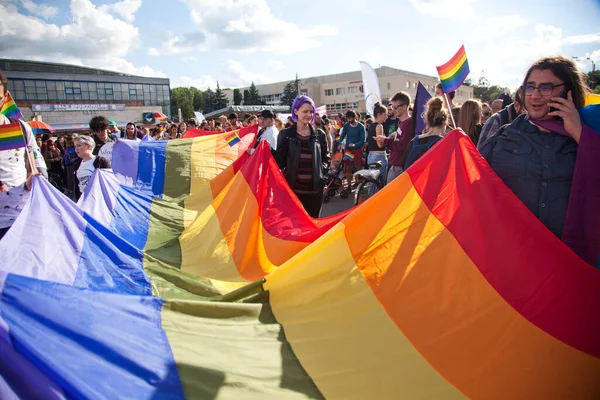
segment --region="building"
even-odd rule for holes
[[[325,105],[329,114],[354,110],[361,113],[366,112],[362,83],[362,73],[358,70],[350,72],[300,79],[299,93],[311,97],[317,106]],[[433,95],[439,78],[383,66],[375,69],[379,82],[382,98],[385,102],[400,90],[408,92],[414,100],[419,80]],[[268,105],[278,105],[283,94],[284,87],[290,81],[286,81],[256,86],[264,102]],[[455,104],[459,104],[473,97],[473,87],[463,85],[456,91]],[[233,95],[231,90],[225,91],[232,105]]]
[[[157,122],[147,114],[161,112],[171,118],[170,80],[165,78],[153,78],[136,76],[115,72],[64,64],[5,59],[0,59],[0,69],[8,78],[8,88],[26,121],[38,118],[51,125],[58,131],[77,131],[88,129],[89,120],[96,115],[103,115],[112,120],[122,127],[128,122],[151,124]]]

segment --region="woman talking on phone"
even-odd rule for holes
[[[584,107],[585,86],[582,77],[573,61],[563,56],[550,56],[534,62],[527,72],[521,90],[528,115],[522,114],[511,123],[503,127],[480,147],[480,152],[501,179],[545,226],[558,237],[562,237],[570,194],[579,141],[583,128],[577,108]],[[566,134],[558,134],[558,130]]]

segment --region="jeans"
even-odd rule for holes
[[[368,158],[367,160],[368,164],[375,163],[375,162],[380,161],[382,165],[381,170],[381,175],[383,178],[384,182],[386,182],[387,172],[388,166],[388,162],[386,154],[384,152],[380,153],[375,153],[371,152],[368,154]]]
[[[387,182],[389,183],[397,177],[402,174],[403,170],[402,167],[392,165],[394,166],[391,166],[387,176]]]

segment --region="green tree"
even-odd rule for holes
[[[208,113],[217,110],[215,92],[210,89],[210,86],[204,93],[204,106],[203,111],[204,113]]]
[[[248,89],[244,89],[243,94],[243,101],[244,105],[248,105],[251,104],[250,101],[250,93]]]
[[[242,95],[240,91],[240,89],[234,89],[233,92],[233,104],[236,105],[241,105],[243,100]]]
[[[499,94],[506,91],[511,91],[505,87],[501,87],[497,85],[491,85],[489,80],[483,76],[481,76],[476,84],[472,85],[475,98],[479,98],[484,102],[491,102],[497,98]]]
[[[215,103],[216,109],[221,109],[229,106],[229,101],[227,97],[223,91],[220,88],[218,81],[217,82],[217,87],[215,93]]]
[[[594,93],[598,93],[598,85],[600,85],[600,71],[593,71],[595,72],[590,72],[586,74],[585,75],[586,80],[589,88],[593,89]]]
[[[199,111],[203,109],[204,107],[204,95],[202,91],[194,87],[191,87],[190,90],[192,91],[193,95],[193,105],[194,111]]]
[[[178,87],[171,90],[171,99],[174,110],[181,109],[183,119],[186,120],[194,117],[193,94],[190,88]]]
[[[287,83],[284,87],[284,91],[280,100],[280,104],[291,108],[293,102],[298,95],[299,81],[297,74],[296,79]]]
[[[263,103],[260,98],[260,94],[253,81],[248,91],[249,93],[249,103],[245,103],[245,104],[252,105],[262,105]]]

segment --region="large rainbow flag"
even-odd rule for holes
[[[458,89],[467,77],[470,71],[466,53],[464,46],[463,44],[456,54],[446,63],[441,66],[436,66],[442,87],[445,93],[449,93]]]
[[[240,133],[241,142],[230,148],[222,135],[136,145],[120,140],[113,151],[117,158],[138,155],[135,169],[116,164],[116,175],[100,170],[92,179],[80,204],[75,206],[43,180],[37,177],[29,204],[0,244],[0,380],[0,398],[249,398],[598,398],[600,389],[600,271],[584,262],[539,222],[493,172],[464,134],[454,130],[403,174],[369,200],[346,213],[318,221],[307,216],[278,171],[265,143],[249,158],[243,146],[254,139]],[[239,154],[214,167],[230,150]]]

